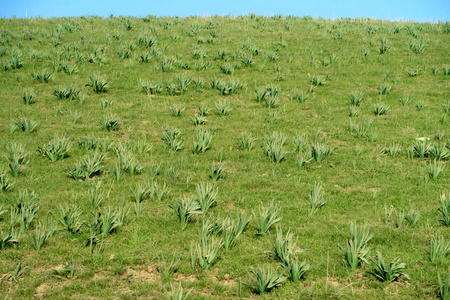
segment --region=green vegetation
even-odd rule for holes
[[[358,18],[330,20],[278,15],[268,17],[252,14],[245,16],[185,17],[108,17],[0,19],[0,100],[2,107],[0,117],[0,298],[22,299],[100,298],[211,299],[259,298],[258,293],[270,299],[424,299],[449,297],[450,167],[450,144],[448,127],[450,64],[449,23],[392,22]]]

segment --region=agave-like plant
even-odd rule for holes
[[[38,153],[49,158],[52,162],[65,158],[67,156],[67,152],[71,149],[72,145],[70,139],[64,136],[54,135],[53,140],[49,142],[46,146],[40,147],[38,147]]]
[[[108,82],[106,78],[99,76],[101,75],[95,74],[91,76],[90,76],[87,82],[86,86],[87,86],[91,87],[94,92],[97,93],[105,93],[106,91],[106,87],[108,86]]]
[[[260,294],[266,293],[275,288],[280,286],[287,278],[281,274],[276,274],[274,270],[270,267],[265,269],[259,265],[258,269],[252,269],[250,272],[250,278],[251,282],[247,283],[243,282],[243,283],[251,288],[255,293]]]
[[[6,145],[6,150],[8,155],[6,156],[6,160],[11,171],[13,177],[17,177],[23,170],[28,163],[29,161],[28,157],[29,153],[27,152],[22,144],[13,143],[11,144]]]
[[[345,247],[340,245],[339,246],[344,256],[345,260],[352,270],[354,270],[363,263],[368,263],[367,256],[369,252],[370,248],[367,244],[368,244],[369,240],[374,236],[374,232],[372,232],[368,229],[366,225],[358,229],[355,223],[351,223],[350,230],[350,239],[347,240]]]
[[[218,189],[216,185],[209,183],[201,182],[195,186],[196,191],[198,199],[198,203],[200,204],[201,210],[204,214],[205,213],[207,212],[209,208],[216,205],[216,198],[218,191]]]
[[[217,259],[218,253],[223,246],[223,241],[213,236],[209,238],[202,238],[200,242],[191,244],[191,264],[194,268],[197,262],[201,266],[203,270],[208,270],[215,261]]]
[[[309,187],[310,192],[309,197],[310,207],[308,213],[309,217],[310,216],[314,215],[317,211],[325,205],[327,201],[326,200],[323,194],[322,189],[322,185],[319,181],[319,183],[315,183],[314,185]]]
[[[178,199],[175,205],[169,205],[169,207],[173,209],[177,215],[178,218],[181,225],[183,231],[186,227],[191,217],[202,213],[201,208],[198,202],[188,197],[183,197],[185,198]]]
[[[404,263],[398,263],[399,259],[394,259],[394,261],[388,264],[385,263],[383,258],[380,252],[377,252],[377,257],[372,257],[370,258],[375,267],[374,271],[370,272],[380,280],[387,282],[392,282],[396,280],[402,276],[409,280],[409,276],[401,271],[405,268],[406,264]]]
[[[278,216],[280,210],[278,206],[273,203],[273,201],[272,201],[269,207],[260,207],[258,216],[253,210],[253,214],[256,224],[257,234],[260,235],[266,234],[269,230],[271,226],[272,226],[276,223],[282,220],[284,218]]]

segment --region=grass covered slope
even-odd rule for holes
[[[243,17],[173,18],[88,17],[52,19],[0,19],[0,104],[1,178],[0,227],[0,295],[13,298],[165,298],[181,286],[191,299],[254,298],[269,291],[268,298],[422,298],[445,297],[447,272],[449,267],[450,155],[450,91],[449,24],[398,23],[365,19],[329,20],[278,16],[266,17],[252,15]]]

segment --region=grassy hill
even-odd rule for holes
[[[439,296],[438,273],[445,282],[450,264],[450,170],[448,164],[450,153],[450,24],[442,23],[387,22],[368,19],[327,20],[276,15],[272,17],[250,15],[239,17],[112,17],[0,19],[0,104],[1,178],[0,223],[0,291],[1,297],[57,299],[68,298],[166,298],[181,285],[189,299],[255,298],[265,289],[254,284],[251,277],[272,275],[280,284],[263,297],[270,299],[435,298]],[[400,273],[389,276],[384,273],[393,260]]]

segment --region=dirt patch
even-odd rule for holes
[[[154,282],[158,280],[159,279],[159,275],[155,267],[150,265],[146,269],[136,270],[129,268],[124,276],[131,277],[141,282]]]

